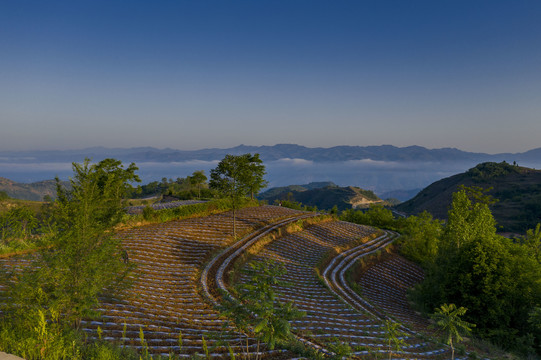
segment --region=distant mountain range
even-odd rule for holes
[[[213,148],[197,150],[191,150],[159,149],[151,147],[117,148],[96,147],[76,150],[40,151],[0,151],[0,163],[31,163],[36,162],[45,163],[54,162],[81,162],[86,156],[96,161],[109,157],[120,159],[129,162],[177,162],[195,160],[201,160],[205,161],[220,160],[227,154],[259,153],[263,161],[270,161],[282,159],[303,159],[316,162],[328,162],[358,160],[389,161],[416,161],[431,162],[454,161],[471,161],[478,162],[507,160],[508,161],[538,161],[541,157],[541,148],[534,149],[523,153],[513,153],[489,154],[462,151],[454,148],[429,149],[419,146],[397,147],[391,145],[371,146],[339,146],[327,148],[310,148],[294,144],[279,144],[272,146],[253,146],[241,145],[236,147],[224,149]]]
[[[396,206],[397,210],[410,214],[417,214],[425,210],[429,212],[436,218],[446,219],[448,210],[452,200],[452,194],[458,190],[460,185],[480,187],[484,189],[492,189],[487,193],[499,201],[490,206],[501,231],[523,233],[530,228],[535,228],[536,224],[541,222],[541,171],[513,165],[506,163],[492,163],[481,163],[465,172],[448,177],[435,182],[423,189],[413,198]]]

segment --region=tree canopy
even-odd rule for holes
[[[201,196],[201,187],[207,180],[207,176],[205,175],[203,170],[198,170],[200,171],[196,171],[188,178],[189,180],[191,185],[195,185],[197,187],[198,191],[198,198],[202,197]]]
[[[527,245],[496,235],[496,223],[488,206],[490,199],[477,196],[472,192],[462,189],[453,195],[453,201],[449,213],[449,219],[445,225],[432,261],[427,261],[425,280],[416,289],[413,293],[414,298],[428,310],[437,308],[446,303],[455,303],[468,309],[464,319],[477,325],[477,334],[507,349],[511,349],[531,335],[533,329],[528,324],[529,314],[541,301],[541,267],[535,249],[535,240],[526,242]],[[530,237],[535,238],[533,230]]]
[[[228,154],[220,162],[215,169],[212,169],[210,174],[211,178],[209,186],[219,192],[224,196],[230,198],[232,203],[234,223],[234,236],[236,236],[236,228],[235,224],[236,210],[240,205],[243,199],[249,195],[253,198],[254,195],[267,184],[263,177],[265,174],[265,168],[258,154],[253,154],[246,154],[237,156]]]
[[[216,189],[226,196],[234,199],[238,199],[249,195],[252,197],[268,184],[263,177],[266,173],[262,161],[257,153],[253,155],[248,153],[241,155],[226,155],[216,168],[211,170],[211,176],[210,187]]]

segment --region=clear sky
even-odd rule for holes
[[[295,143],[311,147],[328,147],[338,145],[420,145],[430,148],[451,147],[480,152],[520,152],[541,146],[541,1],[507,0],[427,1],[405,0],[353,0],[141,1],[40,1],[8,0],[0,2],[0,150],[67,149],[94,146],[121,147],[148,146],[181,149]]]

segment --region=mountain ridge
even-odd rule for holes
[[[0,162],[9,163],[56,162],[79,162],[88,157],[96,161],[109,157],[119,158],[124,161],[144,162],[142,161],[168,162],[198,160],[209,161],[221,160],[226,154],[259,153],[262,161],[271,161],[283,159],[302,159],[317,162],[328,162],[358,160],[389,161],[474,161],[481,162],[505,159],[511,161],[538,160],[541,156],[541,148],[532,149],[522,153],[508,153],[490,154],[464,151],[456,148],[444,148],[430,149],[417,145],[398,147],[391,145],[357,146],[344,145],[329,147],[315,147],[311,148],[296,144],[283,144],[255,146],[242,144],[231,148],[205,148],[197,150],[182,150],[167,148],[144,147],[122,148],[93,147],[81,149],[65,150],[9,151],[0,151]]]

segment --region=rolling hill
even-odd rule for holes
[[[56,197],[56,180],[47,180],[31,183],[20,183],[4,178],[0,177],[0,191],[6,192],[9,197],[16,199],[38,201],[43,201],[44,196],[48,195],[52,198]],[[69,184],[66,181],[65,184]]]
[[[354,208],[364,208],[374,203],[380,203],[383,201],[371,191],[352,186],[344,187],[340,187],[332,183],[326,182],[321,183],[312,183],[304,185],[292,185],[285,187],[273,188],[259,195],[259,199],[266,200],[272,204],[274,201],[287,200],[299,202],[305,205],[311,206],[315,206],[319,209],[330,209],[336,205],[338,210],[342,210]]]
[[[397,210],[410,214],[417,214],[425,210],[429,212],[436,218],[445,219],[452,197],[452,193],[457,191],[460,185],[480,187],[486,189],[492,189],[487,193],[499,201],[490,207],[501,231],[509,232],[524,233],[527,229],[535,227],[537,223],[541,222],[541,171],[509,164],[505,162],[497,163],[487,162],[478,165],[465,172],[435,182],[424,189],[412,199],[396,206]]]
[[[330,186],[338,186],[332,182],[310,182],[312,183],[301,185],[293,185],[278,187],[274,187],[260,194],[259,194],[258,198],[262,200],[267,200],[271,199],[273,201],[277,196],[281,196],[282,194],[286,194],[290,192],[296,191],[300,192],[320,188],[324,188]]]

